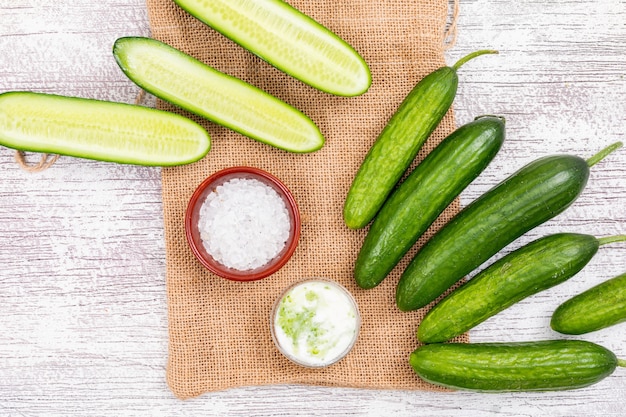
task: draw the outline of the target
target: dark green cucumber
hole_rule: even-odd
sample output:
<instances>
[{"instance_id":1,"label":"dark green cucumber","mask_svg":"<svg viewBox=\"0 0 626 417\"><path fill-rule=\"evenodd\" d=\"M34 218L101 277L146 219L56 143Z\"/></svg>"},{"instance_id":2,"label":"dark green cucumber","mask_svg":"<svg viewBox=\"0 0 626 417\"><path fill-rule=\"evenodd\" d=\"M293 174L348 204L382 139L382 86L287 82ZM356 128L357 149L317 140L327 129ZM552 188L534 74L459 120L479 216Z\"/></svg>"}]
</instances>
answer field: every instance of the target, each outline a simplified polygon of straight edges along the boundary
<instances>
[{"instance_id":1,"label":"dark green cucumber","mask_svg":"<svg viewBox=\"0 0 626 417\"><path fill-rule=\"evenodd\" d=\"M595 384L613 373L617 366L626 366L623 360L618 360L612 352L601 346L587 341L571 340L548 340L550 341L503 343L482 343L476 344L456 343L424 345L415 350L410 356L409 362L418 376L428 382L449 388L485 392L522 391L550 391L576 389Z\"/></svg>"},{"instance_id":2,"label":"dark green cucumber","mask_svg":"<svg viewBox=\"0 0 626 417\"><path fill-rule=\"evenodd\" d=\"M140 87L160 98L207 119L236 131L251 138L287 151L301 153L312 152L321 148L325 141L318 127L306 116L298 110L275 97L241 80L223 73L164 43L153 39L141 37L126 37L116 40L113 49L115 58L123 72Z\"/></svg>"},{"instance_id":3,"label":"dark green cucumber","mask_svg":"<svg viewBox=\"0 0 626 417\"><path fill-rule=\"evenodd\" d=\"M455 97L458 83L457 69L471 58L496 51L477 51L461 59L451 67L442 67L424 77L406 97L380 134L364 159L353 181L345 201L343 213L345 223L349 228L358 229L366 226L375 216L393 189L415 158L419 150L449 109Z\"/></svg>"},{"instance_id":4,"label":"dark green cucumber","mask_svg":"<svg viewBox=\"0 0 626 417\"><path fill-rule=\"evenodd\" d=\"M626 235L614 236L598 239L591 235L568 233L560 233L538 239L503 257L479 273L466 284L450 294L435 306L425 317L419 325L417 336L422 343L431 343L444 342L467 331L492 316L529 296L562 283L576 274L592 259L601 245L613 242L626 240Z\"/></svg>"},{"instance_id":5,"label":"dark green cucumber","mask_svg":"<svg viewBox=\"0 0 626 417\"><path fill-rule=\"evenodd\" d=\"M180 115L140 106L89 99L28 92L9 92L0 95L0 145L21 150L64 155L120 163L154 166L169 166L191 163L205 156L210 148L210 135L198 124Z\"/></svg>"},{"instance_id":6,"label":"dark green cucumber","mask_svg":"<svg viewBox=\"0 0 626 417\"><path fill-rule=\"evenodd\" d=\"M373 288L382 281L411 247L461 191L482 172L497 154L504 140L505 134L504 119L496 117L480 117L456 130L443 141L427 156L389 197L374 220L356 260L354 276L358 285L363 288Z\"/></svg>"},{"instance_id":7,"label":"dark green cucumber","mask_svg":"<svg viewBox=\"0 0 626 417\"><path fill-rule=\"evenodd\" d=\"M623 144L618 142L600 152L588 160L572 155L556 155L541 158L527 165L484 194L462 210L421 248L401 276L396 293L396 305L403 311L413 310L426 306L504 247L528 231L561 213L574 202L586 185L589 175L589 168Z\"/></svg>"},{"instance_id":8,"label":"dark green cucumber","mask_svg":"<svg viewBox=\"0 0 626 417\"><path fill-rule=\"evenodd\" d=\"M606 328L626 321L626 273L602 283L572 298L561 305L554 312L550 323L553 330L566 334L579 335Z\"/></svg>"},{"instance_id":9,"label":"dark green cucumber","mask_svg":"<svg viewBox=\"0 0 626 417\"><path fill-rule=\"evenodd\" d=\"M323 91L342 96L353 96L362 94L371 86L371 74L365 61L350 45L328 29L282 0L265 0L261 1L239 0L174 0L179 6L198 19L276 67L295 78Z\"/></svg>"}]
</instances>

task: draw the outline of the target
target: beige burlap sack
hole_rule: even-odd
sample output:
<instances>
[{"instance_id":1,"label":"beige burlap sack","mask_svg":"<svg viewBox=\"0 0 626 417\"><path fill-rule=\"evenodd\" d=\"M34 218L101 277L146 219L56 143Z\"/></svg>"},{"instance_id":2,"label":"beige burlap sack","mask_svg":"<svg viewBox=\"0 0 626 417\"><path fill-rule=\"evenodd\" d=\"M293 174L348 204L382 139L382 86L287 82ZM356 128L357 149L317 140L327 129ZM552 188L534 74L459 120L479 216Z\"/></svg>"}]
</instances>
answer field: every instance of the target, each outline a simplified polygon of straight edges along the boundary
<instances>
[{"instance_id":1,"label":"beige burlap sack","mask_svg":"<svg viewBox=\"0 0 626 417\"><path fill-rule=\"evenodd\" d=\"M403 98L423 76L444 64L445 31L449 15L448 0L358 0L330 1L292 0L291 4L329 28L350 43L368 62L374 79L370 90L361 97L341 98L317 91L275 69L187 14L171 0L147 0L152 36L177 48L224 72L238 77L290 103L308 115L320 128L327 140L323 149L312 154L296 155L275 149L188 114L160 101L158 107L184 114L205 125L212 136L213 148L204 160L187 166L164 169L162 176L167 265L166 279L168 300L170 341L167 380L176 397L185 398L230 387L290 383L387 389L433 389L414 375L407 361L409 353L417 347L415 332L424 311L402 313L394 305L395 286L410 254L377 289L359 290L352 277L352 267L366 231L351 231L342 222L342 206L350 184L364 156ZM298 249L283 269L266 279L248 283L231 282L208 273L196 260L187 245L184 232L184 215L187 203L196 187L209 175L224 167L247 165L263 169L277 176L293 191L302 215L302 231ZM269 327L270 310L280 292L293 283L311 277L322 277L334 280L346 286L356 298L363 320L360 336L355 347L347 357L331 367L315 370L294 366L278 352L272 342ZM417 157L419 161L454 128L454 118L450 112ZM459 210L456 201L441 217L420 243Z\"/></svg>"}]
</instances>

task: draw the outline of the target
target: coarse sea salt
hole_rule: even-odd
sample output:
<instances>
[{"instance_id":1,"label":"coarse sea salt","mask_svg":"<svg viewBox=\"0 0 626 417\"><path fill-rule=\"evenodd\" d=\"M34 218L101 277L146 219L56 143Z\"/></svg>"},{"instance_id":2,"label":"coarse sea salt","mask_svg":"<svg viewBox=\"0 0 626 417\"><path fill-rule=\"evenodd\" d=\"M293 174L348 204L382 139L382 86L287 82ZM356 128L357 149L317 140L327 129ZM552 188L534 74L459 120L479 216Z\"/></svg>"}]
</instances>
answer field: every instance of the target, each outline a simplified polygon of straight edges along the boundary
<instances>
[{"instance_id":1,"label":"coarse sea salt","mask_svg":"<svg viewBox=\"0 0 626 417\"><path fill-rule=\"evenodd\" d=\"M200 209L198 226L203 244L208 253L218 262L228 267L242 271L251 270L265 265L282 251L289 237L291 223L288 210L282 198L274 189L258 180L246 178L233 178L213 190L207 197Z\"/></svg>"}]
</instances>

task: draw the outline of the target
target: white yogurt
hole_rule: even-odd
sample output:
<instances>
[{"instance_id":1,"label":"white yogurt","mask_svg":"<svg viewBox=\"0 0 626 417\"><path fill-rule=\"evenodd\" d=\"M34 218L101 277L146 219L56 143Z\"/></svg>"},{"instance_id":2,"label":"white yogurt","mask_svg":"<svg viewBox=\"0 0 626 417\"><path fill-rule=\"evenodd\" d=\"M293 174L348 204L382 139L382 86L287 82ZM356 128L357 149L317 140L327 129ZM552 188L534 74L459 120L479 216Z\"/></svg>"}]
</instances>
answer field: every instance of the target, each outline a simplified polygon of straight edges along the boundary
<instances>
[{"instance_id":1,"label":"white yogurt","mask_svg":"<svg viewBox=\"0 0 626 417\"><path fill-rule=\"evenodd\" d=\"M272 316L272 336L278 348L286 357L299 364L310 367L320 367L327 366L336 362L342 358L349 352L356 340L360 325L360 318L355 301L345 288L333 282L322 280L312 280L297 284L287 290L279 300L274 308Z\"/></svg>"}]
</instances>

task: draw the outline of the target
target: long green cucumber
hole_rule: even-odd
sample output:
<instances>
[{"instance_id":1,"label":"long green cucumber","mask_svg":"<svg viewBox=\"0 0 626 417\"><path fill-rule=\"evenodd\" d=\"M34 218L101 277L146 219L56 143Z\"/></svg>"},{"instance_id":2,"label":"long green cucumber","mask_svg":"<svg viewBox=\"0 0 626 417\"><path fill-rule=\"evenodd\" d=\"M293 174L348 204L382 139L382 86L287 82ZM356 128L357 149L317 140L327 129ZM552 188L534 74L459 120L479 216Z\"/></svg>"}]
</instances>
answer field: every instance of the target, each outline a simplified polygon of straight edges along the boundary
<instances>
[{"instance_id":1,"label":"long green cucumber","mask_svg":"<svg viewBox=\"0 0 626 417\"><path fill-rule=\"evenodd\" d=\"M613 373L617 366L626 367L625 361L617 359L613 353L605 348L591 342L575 340L547 340L549 341L502 343L479 343L475 344L455 343L425 345L418 348L410 355L409 362L418 376L428 382L449 388L485 392L524 391L548 391L576 389L595 384Z\"/></svg>"},{"instance_id":2,"label":"long green cucumber","mask_svg":"<svg viewBox=\"0 0 626 417\"><path fill-rule=\"evenodd\" d=\"M154 166L168 166L186 164L196 161L206 155L210 148L210 135L198 124L184 117L166 112L134 105L73 97L27 92L9 92L0 95L0 145L20 150L56 154L121 163Z\"/></svg>"},{"instance_id":3,"label":"long green cucumber","mask_svg":"<svg viewBox=\"0 0 626 417\"><path fill-rule=\"evenodd\" d=\"M365 61L350 45L328 29L282 0L174 0L177 4L193 16L281 70L299 80L325 92L342 96L355 96L365 93L371 84L371 74Z\"/></svg>"},{"instance_id":4,"label":"long green cucumber","mask_svg":"<svg viewBox=\"0 0 626 417\"><path fill-rule=\"evenodd\" d=\"M626 321L626 273L625 273L593 287L579 294L560 305L553 314L550 324L553 330L566 334L579 335L606 328Z\"/></svg>"},{"instance_id":5,"label":"long green cucumber","mask_svg":"<svg viewBox=\"0 0 626 417\"><path fill-rule=\"evenodd\" d=\"M554 155L541 158L528 164L474 201L462 210L430 239L418 252L403 273L397 286L396 301L398 307L405 311L421 308L433 301L453 285L518 237L562 212L574 202L586 185L591 166L622 145L618 141L587 160L573 155Z\"/></svg>"},{"instance_id":6,"label":"long green cucumber","mask_svg":"<svg viewBox=\"0 0 626 417\"><path fill-rule=\"evenodd\" d=\"M142 88L160 98L198 115L259 141L287 151L300 153L316 151L322 147L325 140L318 127L306 116L298 110L275 97L241 80L218 71L172 47L156 40L140 37L127 37L116 40L112 51L120 67L129 78Z\"/></svg>"},{"instance_id":7,"label":"long green cucumber","mask_svg":"<svg viewBox=\"0 0 626 417\"><path fill-rule=\"evenodd\" d=\"M479 273L463 286L450 294L435 306L424 318L420 324L417 333L418 340L423 343L431 343L444 342L469 330L492 316L529 296L562 283L576 274L593 258L600 246L608 243L626 240L626 235L613 236L598 239L590 235L570 233L558 233L540 238L503 257Z\"/></svg>"},{"instance_id":8,"label":"long green cucumber","mask_svg":"<svg viewBox=\"0 0 626 417\"><path fill-rule=\"evenodd\" d=\"M363 288L373 288L383 280L418 239L462 190L482 172L493 159L501 147L505 136L504 119L490 116L479 118L457 129L439 144L413 171L389 197L372 223L355 263L354 276L358 285Z\"/></svg>"},{"instance_id":9,"label":"long green cucumber","mask_svg":"<svg viewBox=\"0 0 626 417\"><path fill-rule=\"evenodd\" d=\"M465 62L479 55L497 52L495 51L477 51L462 58L451 67L442 67L429 74L417 83L405 98L388 122L365 157L351 185L344 204L343 214L345 223L349 228L358 229L366 226L375 216L393 189L415 158L420 148L438 125L449 109L455 97L458 83L457 71Z\"/></svg>"}]
</instances>

